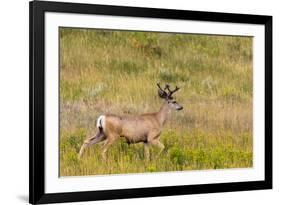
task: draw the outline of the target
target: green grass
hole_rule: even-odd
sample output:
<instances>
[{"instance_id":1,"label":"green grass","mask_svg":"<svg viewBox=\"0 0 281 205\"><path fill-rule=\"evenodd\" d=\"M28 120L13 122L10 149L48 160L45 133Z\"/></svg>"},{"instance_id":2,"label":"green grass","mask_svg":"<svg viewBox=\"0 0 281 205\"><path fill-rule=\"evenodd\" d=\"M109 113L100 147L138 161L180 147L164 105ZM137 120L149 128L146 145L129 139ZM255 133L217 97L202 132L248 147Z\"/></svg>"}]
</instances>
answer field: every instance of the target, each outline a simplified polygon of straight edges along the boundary
<instances>
[{"instance_id":1,"label":"green grass","mask_svg":"<svg viewBox=\"0 0 281 205\"><path fill-rule=\"evenodd\" d=\"M85 29L60 28L60 176L130 173L231 168L252 167L252 148L253 144L252 133L252 37L246 37L157 33L108 31ZM95 120L101 114L109 113L118 114L139 114L149 112L158 111L162 103L157 94L156 82L164 83L168 82L181 88L175 95L179 103L185 108L181 111L172 113L171 118L164 127L160 140L165 146L165 151L157 158L158 148L152 148L151 160L144 160L143 144L127 145L122 138L109 149L107 162L101 159L101 145L95 145L88 149L82 159L78 160L77 155L84 139L96 133Z\"/></svg>"}]
</instances>

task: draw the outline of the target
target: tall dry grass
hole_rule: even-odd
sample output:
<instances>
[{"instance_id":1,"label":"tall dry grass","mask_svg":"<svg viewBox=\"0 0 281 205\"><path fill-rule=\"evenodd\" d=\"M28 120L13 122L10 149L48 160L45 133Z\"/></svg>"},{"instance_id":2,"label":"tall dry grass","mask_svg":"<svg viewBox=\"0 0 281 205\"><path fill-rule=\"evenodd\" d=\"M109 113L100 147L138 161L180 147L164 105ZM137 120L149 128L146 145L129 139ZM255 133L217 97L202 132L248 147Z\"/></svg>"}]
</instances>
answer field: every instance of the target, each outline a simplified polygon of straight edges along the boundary
<instances>
[{"instance_id":1,"label":"tall dry grass","mask_svg":"<svg viewBox=\"0 0 281 205\"><path fill-rule=\"evenodd\" d=\"M60 176L81 175L108 174L186 170L251 167L252 161L252 37L243 37L139 32L112 31L85 29L60 28ZM107 161L101 161L100 145L95 145L86 151L84 159L78 160L77 153L85 137L96 133L95 120L101 114L109 113L120 114L139 114L159 110L162 102L157 95L156 82L164 83L168 82L182 88L176 93L177 101L185 107L182 111L173 113L167 123L161 136L161 140L165 145L165 149L160 158L153 157L148 163L143 156L143 148L141 144L128 146L122 139L109 150Z\"/></svg>"}]
</instances>

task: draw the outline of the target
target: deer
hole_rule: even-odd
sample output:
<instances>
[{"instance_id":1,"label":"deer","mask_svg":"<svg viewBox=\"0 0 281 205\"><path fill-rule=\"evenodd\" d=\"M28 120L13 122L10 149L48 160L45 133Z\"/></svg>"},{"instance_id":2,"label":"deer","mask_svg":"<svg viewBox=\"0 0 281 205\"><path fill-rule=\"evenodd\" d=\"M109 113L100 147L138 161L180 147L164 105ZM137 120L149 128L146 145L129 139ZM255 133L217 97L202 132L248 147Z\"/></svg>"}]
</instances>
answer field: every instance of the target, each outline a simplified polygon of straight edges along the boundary
<instances>
[{"instance_id":1,"label":"deer","mask_svg":"<svg viewBox=\"0 0 281 205\"><path fill-rule=\"evenodd\" d=\"M105 141L102 147L102 159L106 160L106 154L109 148L119 137L125 137L127 144L144 143L144 154L146 159L150 158L149 157L149 146L152 145L160 148L159 154L163 151L165 147L160 141L160 135L168 117L173 110L182 110L184 107L177 103L177 102L172 95L180 89L180 88L176 86L175 89L171 90L170 85L166 84L164 88L161 88L160 83L157 83L158 89L158 94L160 98L164 100L163 104L158 112L148 113L143 114L139 115L121 116L111 114L101 115L97 118L96 125L97 129L97 133L93 136L86 138L80 149L78 157L80 160L85 150L85 149L92 145L96 144L100 142Z\"/></svg>"}]
</instances>

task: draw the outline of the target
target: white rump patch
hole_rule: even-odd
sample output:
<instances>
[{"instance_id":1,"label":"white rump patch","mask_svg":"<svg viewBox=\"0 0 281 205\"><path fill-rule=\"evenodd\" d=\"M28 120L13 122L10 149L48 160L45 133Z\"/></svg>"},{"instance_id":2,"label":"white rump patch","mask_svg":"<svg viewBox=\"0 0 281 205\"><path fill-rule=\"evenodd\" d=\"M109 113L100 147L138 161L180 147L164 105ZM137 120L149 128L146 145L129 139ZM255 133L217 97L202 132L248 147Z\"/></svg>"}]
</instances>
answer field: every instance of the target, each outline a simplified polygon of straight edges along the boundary
<instances>
[{"instance_id":1,"label":"white rump patch","mask_svg":"<svg viewBox=\"0 0 281 205\"><path fill-rule=\"evenodd\" d=\"M100 127L104 129L105 129L105 115L100 115L97 120L96 124L97 128L101 128Z\"/></svg>"}]
</instances>

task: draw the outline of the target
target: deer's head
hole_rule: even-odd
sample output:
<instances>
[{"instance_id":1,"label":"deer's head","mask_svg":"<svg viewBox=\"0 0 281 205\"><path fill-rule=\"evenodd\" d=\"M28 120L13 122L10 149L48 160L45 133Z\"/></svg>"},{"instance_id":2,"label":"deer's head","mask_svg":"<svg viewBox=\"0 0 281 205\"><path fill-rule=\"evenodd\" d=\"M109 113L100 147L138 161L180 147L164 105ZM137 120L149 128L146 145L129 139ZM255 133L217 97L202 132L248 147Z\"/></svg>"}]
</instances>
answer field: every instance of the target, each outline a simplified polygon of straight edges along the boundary
<instances>
[{"instance_id":1,"label":"deer's head","mask_svg":"<svg viewBox=\"0 0 281 205\"><path fill-rule=\"evenodd\" d=\"M170 85L168 84L166 84L163 90L158 82L157 84L158 88L158 94L160 98L165 99L165 100L168 105L170 109L177 110L182 110L183 108L184 107L177 103L177 102L172 95L177 91L180 89L176 86L174 90L171 90L170 87Z\"/></svg>"}]
</instances>

